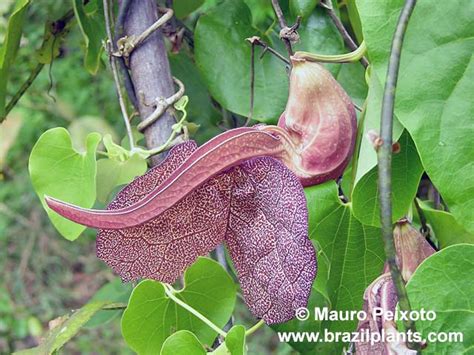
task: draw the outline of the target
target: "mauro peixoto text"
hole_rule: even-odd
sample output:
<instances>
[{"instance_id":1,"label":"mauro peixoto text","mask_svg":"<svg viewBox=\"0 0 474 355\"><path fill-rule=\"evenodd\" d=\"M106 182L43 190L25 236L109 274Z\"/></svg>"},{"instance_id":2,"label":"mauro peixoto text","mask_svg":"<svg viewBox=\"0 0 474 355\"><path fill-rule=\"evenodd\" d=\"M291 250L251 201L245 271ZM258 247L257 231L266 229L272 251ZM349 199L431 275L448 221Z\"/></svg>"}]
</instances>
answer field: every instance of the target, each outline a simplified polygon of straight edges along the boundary
<instances>
[{"instance_id":1,"label":"mauro peixoto text","mask_svg":"<svg viewBox=\"0 0 474 355\"><path fill-rule=\"evenodd\" d=\"M432 310L426 310L422 308L419 310L404 311L400 310L394 311L385 310L380 307L375 307L368 312L361 310L356 311L354 310L345 311L331 310L326 307L318 308L320 307L314 307L314 320L319 321L352 321L356 320L361 321L366 320L368 316L375 320L380 319L396 321L411 320L413 321L424 320L432 321L436 319L436 312Z\"/></svg>"}]
</instances>

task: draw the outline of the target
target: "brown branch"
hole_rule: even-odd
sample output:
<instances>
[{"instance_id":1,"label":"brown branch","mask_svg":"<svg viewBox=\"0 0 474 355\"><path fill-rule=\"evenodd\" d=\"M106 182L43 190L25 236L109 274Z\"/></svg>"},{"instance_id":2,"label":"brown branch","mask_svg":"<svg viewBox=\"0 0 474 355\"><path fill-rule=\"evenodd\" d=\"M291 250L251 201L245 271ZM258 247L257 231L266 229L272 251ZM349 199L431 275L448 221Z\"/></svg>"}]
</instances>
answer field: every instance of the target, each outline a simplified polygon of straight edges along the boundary
<instances>
[{"instance_id":1,"label":"brown branch","mask_svg":"<svg viewBox=\"0 0 474 355\"><path fill-rule=\"evenodd\" d=\"M148 36L146 40L130 54L130 70L133 84L138 97L138 106L141 119L142 121L151 115L155 109L154 104L157 98L173 96L174 90L174 86L162 33L160 28ZM125 35L129 36L137 36L141 34L151 26L158 20L158 12L154 0L143 0L139 1L132 1L125 17L124 28ZM147 146L150 149L160 146L166 142L172 131L172 126L175 122L174 117L169 112L165 112L160 118L146 129L144 133ZM152 156L152 163L156 165L162 160L163 154Z\"/></svg>"}]
</instances>

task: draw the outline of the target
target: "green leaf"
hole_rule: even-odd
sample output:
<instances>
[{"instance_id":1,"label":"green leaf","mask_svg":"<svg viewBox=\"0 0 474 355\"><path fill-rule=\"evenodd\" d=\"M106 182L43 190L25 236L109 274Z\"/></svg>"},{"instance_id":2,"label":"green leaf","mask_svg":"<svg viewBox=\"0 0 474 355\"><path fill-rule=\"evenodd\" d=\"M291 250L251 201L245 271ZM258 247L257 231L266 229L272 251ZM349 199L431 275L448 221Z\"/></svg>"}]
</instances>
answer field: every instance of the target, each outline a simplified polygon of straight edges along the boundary
<instances>
[{"instance_id":1,"label":"green leaf","mask_svg":"<svg viewBox=\"0 0 474 355\"><path fill-rule=\"evenodd\" d=\"M338 73L337 77L337 81L342 85L344 89L351 98L353 102L360 106L362 106L367 97L368 89L365 79L365 70L363 66L359 63L348 63L343 65Z\"/></svg>"},{"instance_id":2,"label":"green leaf","mask_svg":"<svg viewBox=\"0 0 474 355\"><path fill-rule=\"evenodd\" d=\"M428 0L419 0L411 18L405 38L400 67L395 110L397 117L413 138L425 170L445 201L456 220L470 232L474 232L474 163L474 146L471 141L474 134L474 102L472 98L474 94L474 58L472 54L474 50L474 26L470 25L474 9L474 2L463 2L453 1L441 2L435 6ZM364 35L374 73L380 78L384 78L388 61L390 43L403 1L395 0L384 2L373 0L359 0L357 4L363 26Z\"/></svg>"},{"instance_id":3,"label":"green leaf","mask_svg":"<svg viewBox=\"0 0 474 355\"><path fill-rule=\"evenodd\" d=\"M320 0L289 0L290 10L292 15L295 16L301 16L302 18L306 18L310 15L317 5L319 1Z\"/></svg>"},{"instance_id":4,"label":"green leaf","mask_svg":"<svg viewBox=\"0 0 474 355\"><path fill-rule=\"evenodd\" d=\"M356 0L346 0L345 2L350 23L351 26L353 30L358 43L361 43L363 39L362 28L359 15L356 4Z\"/></svg>"},{"instance_id":5,"label":"green leaf","mask_svg":"<svg viewBox=\"0 0 474 355\"><path fill-rule=\"evenodd\" d=\"M399 141L401 149L399 153L394 154L392 160L392 218L393 222L404 216L406 216L416 194L423 171L422 165L413 142L406 131L401 137ZM376 166L360 179L352 194L352 208L354 215L362 224L380 227L380 210L378 194L378 170Z\"/></svg>"},{"instance_id":6,"label":"green leaf","mask_svg":"<svg viewBox=\"0 0 474 355\"><path fill-rule=\"evenodd\" d=\"M373 146L372 142L367 139L367 134L370 130L379 133L380 129L381 106L382 104L383 88L377 75L371 71L369 79L369 86L367 98L367 106L364 116L362 130L360 133L362 135L358 162L355 180L356 184L377 165L377 154ZM403 127L395 117L393 124L393 142L398 141L403 131Z\"/></svg>"},{"instance_id":7,"label":"green leaf","mask_svg":"<svg viewBox=\"0 0 474 355\"><path fill-rule=\"evenodd\" d=\"M117 134L112 126L105 120L99 117L91 116L84 116L79 118L75 118L71 124L67 128L71 136L73 143L73 147L78 150L82 151L86 149L85 144L84 145L87 135L91 132L97 132L103 136L110 135L112 140L118 140Z\"/></svg>"},{"instance_id":8,"label":"green leaf","mask_svg":"<svg viewBox=\"0 0 474 355\"><path fill-rule=\"evenodd\" d=\"M462 243L469 243L474 244L474 234L466 231L464 227L458 224L451 213L434 209L426 202L418 200L420 206L426 218L429 225L434 233L439 243L441 249L451 245Z\"/></svg>"},{"instance_id":9,"label":"green leaf","mask_svg":"<svg viewBox=\"0 0 474 355\"><path fill-rule=\"evenodd\" d=\"M216 332L189 312L174 302L166 296L164 287L161 283L150 280L144 280L133 291L127 308L122 319L122 333L128 345L135 351L141 354L153 354L157 353L168 336L178 330L188 330L194 333L201 343L208 346L212 345ZM234 308L236 293L236 288L231 278L217 262L207 258L200 257L184 274L184 288L175 294L176 296L210 320L219 327L223 327L231 316Z\"/></svg>"},{"instance_id":10,"label":"green leaf","mask_svg":"<svg viewBox=\"0 0 474 355\"><path fill-rule=\"evenodd\" d=\"M268 36L252 27L252 17L249 9L245 3L240 0L226 1L199 18L195 33L195 51L196 63L211 94L222 106L231 111L244 116L248 115L250 108L250 44L244 39L258 35L283 54L284 48L276 32L271 32ZM255 96L254 119L264 122L275 122L284 109L287 100L288 90L288 79L285 66L282 62L271 55L267 54L261 60L257 59L260 49L256 49L257 57L255 64ZM295 46L296 50L300 49L315 52L336 54L343 51L342 43L331 22L325 14L322 9L316 9L312 15L302 23L299 31L301 39L300 43ZM331 66L333 72L337 74L338 66Z\"/></svg>"},{"instance_id":11,"label":"green leaf","mask_svg":"<svg viewBox=\"0 0 474 355\"><path fill-rule=\"evenodd\" d=\"M5 113L6 95L7 85L11 67L14 62L20 43L23 25L26 14L30 1L28 0L17 0L13 11L9 18L3 43L0 49L0 118L4 117Z\"/></svg>"},{"instance_id":12,"label":"green leaf","mask_svg":"<svg viewBox=\"0 0 474 355\"><path fill-rule=\"evenodd\" d=\"M194 63L183 51L178 54L172 54L169 56L170 64L173 75L182 81L186 89L186 93L189 97L189 103L187 107L188 116L187 120L199 125L200 126L193 138L199 143L203 143L221 132L217 125L221 119L220 115L214 107L206 87Z\"/></svg>"},{"instance_id":13,"label":"green leaf","mask_svg":"<svg viewBox=\"0 0 474 355\"><path fill-rule=\"evenodd\" d=\"M132 291L132 285L129 283L123 283L120 278L115 278L114 280L101 287L94 295L91 299L91 302L98 301L106 301L112 303L127 303ZM123 311L119 310L100 310L87 322L86 327L89 328L93 328L107 323L116 318Z\"/></svg>"},{"instance_id":14,"label":"green leaf","mask_svg":"<svg viewBox=\"0 0 474 355\"><path fill-rule=\"evenodd\" d=\"M84 64L87 70L92 74L96 74L99 68L100 64L101 55L103 51L103 46L102 42L105 38L105 24L103 9L103 2L100 0L92 0L86 5L84 5L82 0L72 0L74 12L75 15L82 33L85 44L85 55Z\"/></svg>"},{"instance_id":15,"label":"green leaf","mask_svg":"<svg viewBox=\"0 0 474 355\"><path fill-rule=\"evenodd\" d=\"M60 324L59 324L49 331L45 338L40 345L34 348L19 351L14 353L18 355L27 355L31 354L40 355L48 355L54 353L66 344L69 340L75 336L84 325L88 322L91 317L109 303L105 301L98 301L96 302L91 302L87 304L80 309L71 314L73 315L61 317Z\"/></svg>"},{"instance_id":16,"label":"green leaf","mask_svg":"<svg viewBox=\"0 0 474 355\"><path fill-rule=\"evenodd\" d=\"M147 161L135 153L128 159L124 161L120 161L113 159L101 159L97 161L97 200L105 204L109 199L110 194L114 189L115 187L129 183L136 177L144 174L147 169Z\"/></svg>"},{"instance_id":17,"label":"green leaf","mask_svg":"<svg viewBox=\"0 0 474 355\"><path fill-rule=\"evenodd\" d=\"M51 221L58 231L68 240L75 240L86 227L67 220L48 208L44 199L45 194L89 209L94 204L96 196L96 167L95 152L102 136L96 133L90 133L86 139L86 153L81 153L73 149L70 135L66 129L59 127L48 130L41 135L32 150L29 161L29 173L34 188Z\"/></svg>"},{"instance_id":18,"label":"green leaf","mask_svg":"<svg viewBox=\"0 0 474 355\"><path fill-rule=\"evenodd\" d=\"M196 355L207 354L204 348L197 337L191 332L186 330L180 330L170 336L165 340L161 349L160 355Z\"/></svg>"},{"instance_id":19,"label":"green leaf","mask_svg":"<svg viewBox=\"0 0 474 355\"><path fill-rule=\"evenodd\" d=\"M271 1L265 0L244 0L251 12L252 18L252 23L255 28L258 28L264 31L270 26L272 25L275 18L275 14L272 6Z\"/></svg>"},{"instance_id":20,"label":"green leaf","mask_svg":"<svg viewBox=\"0 0 474 355\"><path fill-rule=\"evenodd\" d=\"M321 303L316 306L321 307L329 306L330 310L362 310L364 289L380 274L384 261L384 255L380 229L361 224L353 215L350 204L344 204L339 200L337 185L333 180L324 184L305 189L308 203L309 215L309 237L318 244L319 267L318 276L313 287L321 295L316 295L316 300ZM337 331L352 331L357 326L357 320L353 321L324 321L320 323L320 331L327 329L332 332ZM313 343L312 347L317 346L318 351L325 353L334 353L342 348L343 343Z\"/></svg>"},{"instance_id":21,"label":"green leaf","mask_svg":"<svg viewBox=\"0 0 474 355\"><path fill-rule=\"evenodd\" d=\"M417 331L421 332L425 339L430 332L438 333L443 332L458 332L463 334L463 341L437 342L430 342L423 353L430 354L466 354L471 353L474 346L474 305L471 298L474 293L474 282L472 282L472 276L474 272L474 245L468 244L459 244L444 249L432 255L421 264L411 278L407 286L408 295L413 310L425 309L426 311L433 310L436 314L436 320L416 320Z\"/></svg>"},{"instance_id":22,"label":"green leaf","mask_svg":"<svg viewBox=\"0 0 474 355\"><path fill-rule=\"evenodd\" d=\"M182 19L184 18L200 7L204 2L204 0L174 0L173 3L173 7L175 14L175 15L178 19Z\"/></svg>"},{"instance_id":23,"label":"green leaf","mask_svg":"<svg viewBox=\"0 0 474 355\"><path fill-rule=\"evenodd\" d=\"M226 346L231 355L246 355L245 337L246 339L246 330L244 326L240 325L236 325L231 328L227 334L225 341Z\"/></svg>"}]
</instances>

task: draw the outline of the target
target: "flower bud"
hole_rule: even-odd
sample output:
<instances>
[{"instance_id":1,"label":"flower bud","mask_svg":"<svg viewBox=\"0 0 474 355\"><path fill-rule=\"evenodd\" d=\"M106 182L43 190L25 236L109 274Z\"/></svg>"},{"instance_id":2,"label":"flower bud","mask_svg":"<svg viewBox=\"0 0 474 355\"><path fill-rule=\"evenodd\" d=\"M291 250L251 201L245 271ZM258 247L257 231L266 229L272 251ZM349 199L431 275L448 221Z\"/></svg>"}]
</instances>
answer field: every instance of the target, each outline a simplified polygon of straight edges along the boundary
<instances>
[{"instance_id":1,"label":"flower bud","mask_svg":"<svg viewBox=\"0 0 474 355\"><path fill-rule=\"evenodd\" d=\"M336 179L342 174L352 155L356 138L357 127L356 114L350 98L328 70L318 63L306 61L295 56L291 58L293 66L290 77L289 95L286 108L279 121L278 125L286 131L297 150L299 161L294 164L299 170L295 172L300 178L304 186L314 185L332 179Z\"/></svg>"},{"instance_id":2,"label":"flower bud","mask_svg":"<svg viewBox=\"0 0 474 355\"><path fill-rule=\"evenodd\" d=\"M403 278L406 283L409 280L416 269L421 263L425 259L434 253L434 249L420 232L413 227L406 219L397 222L393 232L395 245L397 254L397 263L400 269Z\"/></svg>"}]
</instances>

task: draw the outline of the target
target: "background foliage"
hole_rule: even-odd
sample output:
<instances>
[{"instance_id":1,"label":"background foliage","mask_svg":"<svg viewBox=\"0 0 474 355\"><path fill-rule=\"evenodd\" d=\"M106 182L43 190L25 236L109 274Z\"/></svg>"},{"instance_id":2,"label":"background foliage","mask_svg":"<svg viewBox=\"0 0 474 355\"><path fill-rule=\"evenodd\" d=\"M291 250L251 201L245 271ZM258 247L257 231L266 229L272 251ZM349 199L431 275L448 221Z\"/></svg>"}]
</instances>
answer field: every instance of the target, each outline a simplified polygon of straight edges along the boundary
<instances>
[{"instance_id":1,"label":"background foliage","mask_svg":"<svg viewBox=\"0 0 474 355\"><path fill-rule=\"evenodd\" d=\"M41 196L46 193L85 206L103 208L120 187L147 169L145 158L130 152L102 42L105 36L101 1L46 1L9 0L0 2L0 118L7 104L32 72L40 68L38 77L0 127L0 353L42 345L34 350L46 353L63 347L64 353L148 353L162 346L163 354L178 352L177 343L186 351L212 345L216 333L167 298L163 284L145 280L137 285L123 284L95 256L95 233L43 209ZM472 313L469 297L472 287L472 244L474 240L474 126L473 3L468 1L445 1L434 6L431 0L419 0L406 34L395 111L394 138L401 146L393 161L393 221L408 215L419 226L421 210L431 228L430 241L442 250L422 264L407 288L415 309L429 304L444 315L432 324L419 323L421 331L460 329L466 334L474 334ZM370 66L367 71L358 63L327 66L356 104L365 108L359 116L358 150L339 184L332 182L306 189L310 220L309 235L318 250L319 269L309 306L326 306L339 310L361 309L364 289L380 274L385 258L380 237L376 154L365 134L379 128L381 100L392 35L403 1L348 0L334 3L336 11L353 37L367 43ZM193 136L200 144L224 130L241 125L250 111L250 47L245 39L256 34L280 53L285 53L270 0L174 0L175 15L192 32L192 41L181 42L178 54L167 40L172 73L186 85L188 120L199 126ZM235 323L250 327L255 321L241 299L232 266L228 272L210 258L201 258L187 271L183 290L177 296L223 327L232 313ZM260 329L258 337L245 336L243 326L232 327L224 345L234 354L242 353L245 342L252 353L339 352L349 344L280 344L273 330L350 331L357 325L352 322L292 322ZM304 17L299 31L301 39L294 49L327 54L346 53L342 38L319 1L280 1L288 23L293 23L298 15ZM287 69L278 59L268 54L256 62L254 122L275 123L285 106L287 94ZM428 352L466 352L474 342L472 335L462 344L433 345ZM69 12L75 17L60 34L53 34L49 25ZM51 321L72 325L62 339L56 332ZM101 309L111 303L128 303L126 311ZM170 324L157 335L153 331L156 324L164 320ZM412 204L416 197L421 209L417 211ZM135 134L138 144L144 145L141 135ZM215 275L211 280L201 277L207 274ZM203 299L213 298L212 307ZM139 329L144 317L148 323ZM85 305L80 312L69 313Z\"/></svg>"}]
</instances>

